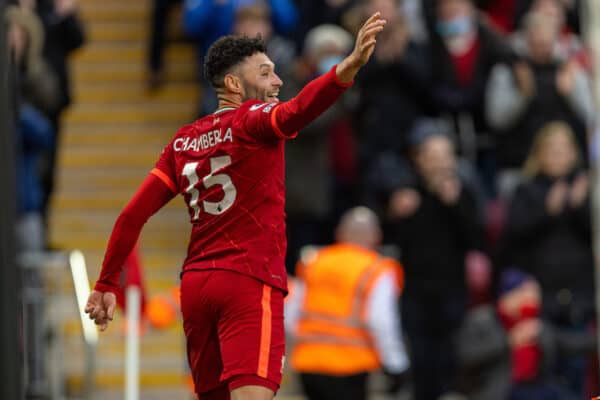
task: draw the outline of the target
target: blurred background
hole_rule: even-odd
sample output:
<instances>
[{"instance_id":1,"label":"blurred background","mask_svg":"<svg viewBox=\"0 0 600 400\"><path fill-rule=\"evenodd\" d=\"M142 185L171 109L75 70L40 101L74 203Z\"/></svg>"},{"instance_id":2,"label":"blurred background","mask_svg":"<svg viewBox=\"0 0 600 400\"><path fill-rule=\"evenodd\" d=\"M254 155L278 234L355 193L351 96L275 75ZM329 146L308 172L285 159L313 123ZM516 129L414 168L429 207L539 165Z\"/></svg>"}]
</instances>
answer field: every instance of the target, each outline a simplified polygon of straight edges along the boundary
<instances>
[{"instance_id":1,"label":"blurred background","mask_svg":"<svg viewBox=\"0 0 600 400\"><path fill-rule=\"evenodd\" d=\"M388 22L372 58L342 99L286 146L288 253L286 265L293 287L307 282L296 266L310 264L307 248L321 248L341 240L335 232L342 215L354 206L367 206L376 216L382 232L374 247L396 260L404 280L397 302L397 334L411 367L391 373L382 360L367 383L371 399L587 399L600 394L596 331L593 189L598 137L595 133L597 111L592 70L600 33L600 5L597 1L559 0L17 0L0 2L0 125L0 203L0 301L3 318L0 344L1 399L123 399L127 328L123 307L107 332L98 335L83 326L77 302L97 277L113 222L180 126L215 110L217 98L202 77L202 59L209 45L222 34L261 35L284 83L281 99L290 99L311 79L327 71L353 49L353 36L366 16L378 9ZM151 219L124 268L123 287L141 288L139 380L141 399L192 399L178 305L179 270L185 255L190 228L184 206L176 199ZM292 366L287 367L278 399L305 399L306 374L321 372L301 369L292 357L297 327L288 328Z\"/></svg>"}]
</instances>

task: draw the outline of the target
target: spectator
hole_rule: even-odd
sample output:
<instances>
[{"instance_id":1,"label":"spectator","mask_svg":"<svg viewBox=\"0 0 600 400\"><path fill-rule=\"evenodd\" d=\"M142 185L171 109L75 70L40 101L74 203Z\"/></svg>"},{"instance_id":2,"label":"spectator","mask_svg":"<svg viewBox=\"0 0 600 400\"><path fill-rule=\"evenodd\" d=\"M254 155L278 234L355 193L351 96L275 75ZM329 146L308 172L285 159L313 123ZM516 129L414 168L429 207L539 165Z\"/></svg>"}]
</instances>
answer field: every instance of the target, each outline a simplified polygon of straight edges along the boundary
<instances>
[{"instance_id":1,"label":"spectator","mask_svg":"<svg viewBox=\"0 0 600 400\"><path fill-rule=\"evenodd\" d=\"M183 21L184 32L196 42L198 57L199 78L202 90L202 98L200 108L200 115L205 115L211 113L216 109L217 101L215 92L204 78L202 70L203 59L210 44L220 37L233 32L237 10L246 6L262 2L262 0L245 0L241 1L227 0L222 1L210 0L203 1L193 0L184 0ZM290 0L267 0L266 4L270 11L271 19L275 32L282 34L286 34L292 31L296 25L298 16L294 3Z\"/></svg>"},{"instance_id":2,"label":"spectator","mask_svg":"<svg viewBox=\"0 0 600 400\"><path fill-rule=\"evenodd\" d=\"M14 58L18 71L21 75L18 84L19 95L17 131L20 136L20 151L19 181L20 216L17 230L21 251L42 251L44 247L44 229L42 221L43 195L38 168L41 151L50 147L53 141L54 131L50 122L43 113L54 109L58 103L58 86L56 78L42 57L42 48L44 41L44 31L40 20L31 10L25 7L9 6L6 10L6 16L9 22L9 47Z\"/></svg>"},{"instance_id":3,"label":"spectator","mask_svg":"<svg viewBox=\"0 0 600 400\"><path fill-rule=\"evenodd\" d=\"M530 149L535 134L546 123L555 120L563 120L575 131L580 150L585 152L586 146L585 129L594 112L589 79L584 71L575 60L568 61L557 57L556 48L558 25L540 15L533 13L526 18L523 34L527 45L522 49L521 60L516 62L512 66L501 64L494 67L487 91L487 107L486 112L489 123L499 132L499 164L504 173L500 180L501 192L510 193L513 187L516 173L515 169L522 165Z\"/></svg>"},{"instance_id":4,"label":"spectator","mask_svg":"<svg viewBox=\"0 0 600 400\"><path fill-rule=\"evenodd\" d=\"M560 362L560 358L566 354L593 354L596 340L592 334L584 333L562 332L540 315L541 299L539 284L533 277L516 268L508 268L501 274L499 285L499 297L496 309L491 305L482 306L470 311L460 331L458 345L461 364L467 383L466 394L473 400L519 400L523 399L550 400L571 400L576 398L561 381L555 371Z\"/></svg>"},{"instance_id":5,"label":"spectator","mask_svg":"<svg viewBox=\"0 0 600 400\"><path fill-rule=\"evenodd\" d=\"M481 224L476 195L469 182L459 174L458 164L450 138L438 131L425 131L414 136L413 157L416 173L413 181L400 185L390 194L388 211L391 222L389 241L399 246L406 275L406 289L403 298L403 317L411 351L411 363L413 367L415 400L431 400L457 389L454 336L462 321L467 305L467 295L465 271L465 258L468 251L480 247L479 241Z\"/></svg>"},{"instance_id":6,"label":"spectator","mask_svg":"<svg viewBox=\"0 0 600 400\"><path fill-rule=\"evenodd\" d=\"M335 129L348 120L348 100L351 95L345 94L343 98L305 128L295 141L286 144L286 204L288 247L286 264L289 272L292 273L299 256L300 249L307 244L329 244L333 239L334 189L335 176L329 149L330 138L337 133ZM322 25L311 30L306 37L303 56L294 75L282 88L282 96L287 98L286 93L294 93L315 77L329 70L343 58L351 49L353 44L351 35L343 29L334 25ZM334 151L342 151L343 142L338 140Z\"/></svg>"},{"instance_id":7,"label":"spectator","mask_svg":"<svg viewBox=\"0 0 600 400\"><path fill-rule=\"evenodd\" d=\"M297 2L299 15L298 24L292 35L293 38L298 48L304 51L303 46L305 43L305 39L309 31L318 26L329 24L347 27L347 21L348 15L351 15L354 7L360 0L313 0L311 1L301 1Z\"/></svg>"},{"instance_id":8,"label":"spectator","mask_svg":"<svg viewBox=\"0 0 600 400\"><path fill-rule=\"evenodd\" d=\"M431 41L431 56L430 63L433 67L431 93L438 113L450 115L455 122L460 141L460 151L472 162L476 161L489 194L494 194L495 167L494 162L495 145L484 117L485 103L485 88L493 66L500 62L508 60L510 56L510 49L500 36L482 21L471 0L439 0L436 2L434 30Z\"/></svg>"},{"instance_id":9,"label":"spectator","mask_svg":"<svg viewBox=\"0 0 600 400\"><path fill-rule=\"evenodd\" d=\"M266 44L268 57L279 67L277 73L284 82L290 78L295 61L296 53L292 42L274 31L271 15L271 11L266 4L259 2L240 7L236 12L233 33L244 36L253 37L260 36Z\"/></svg>"},{"instance_id":10,"label":"spectator","mask_svg":"<svg viewBox=\"0 0 600 400\"><path fill-rule=\"evenodd\" d=\"M360 91L360 101L358 116L360 134L361 170L367 171L382 152L389 151L406 156L408 145L408 134L415 120L429 110L428 83L430 66L427 62L426 47L411 41L406 21L400 11L397 0L365 0L365 12L369 15L376 9L386 10L384 17L388 21L386 29L378 39L378 45L374 56L359 75L357 83Z\"/></svg>"},{"instance_id":11,"label":"spectator","mask_svg":"<svg viewBox=\"0 0 600 400\"><path fill-rule=\"evenodd\" d=\"M583 304L593 306L593 259L591 245L590 191L588 174L583 168L580 154L572 130L563 122L551 122L543 127L536 137L523 171L526 180L519 186L511 203L506 233L507 246L512 256L509 260L525 266L540 282L546 300L555 302L560 291L565 288L574 291L572 300L586 299ZM581 309L573 315L583 315ZM587 313L589 320L591 309Z\"/></svg>"},{"instance_id":12,"label":"spectator","mask_svg":"<svg viewBox=\"0 0 600 400\"><path fill-rule=\"evenodd\" d=\"M562 29L561 30L573 32L579 35L581 27L579 14L581 9L582 4L580 0L517 0L517 5L515 25L518 26L530 11L540 11L549 17L560 16Z\"/></svg>"},{"instance_id":13,"label":"spectator","mask_svg":"<svg viewBox=\"0 0 600 400\"><path fill-rule=\"evenodd\" d=\"M152 8L151 27L151 33L148 52L148 89L153 90L162 85L164 79L163 62L163 55L167 33L167 23L171 9L183 0L154 0Z\"/></svg>"},{"instance_id":14,"label":"spectator","mask_svg":"<svg viewBox=\"0 0 600 400\"><path fill-rule=\"evenodd\" d=\"M395 393L402 386L408 367L408 362L401 335L397 301L402 285L402 267L393 260L380 256L376 250L381 240L381 233L377 218L372 211L364 207L356 207L344 214L336 231L337 243L326 247L303 259L293 292L286 304L286 329L294 335L295 343L291 357L292 368L300 373L302 385L309 400L327 400L337 398L348 400L367 400L367 378L370 373L382 368L389 379L388 392Z\"/></svg>"},{"instance_id":15,"label":"spectator","mask_svg":"<svg viewBox=\"0 0 600 400\"><path fill-rule=\"evenodd\" d=\"M48 147L54 136L51 123L40 110L50 110L57 105L58 97L56 78L42 57L42 48L44 41L44 32L41 22L31 9L23 6L7 6L2 16L7 23L8 48L11 59L10 65L15 67L15 96L14 109L16 116L15 123L18 153L16 158L18 207L17 223L15 228L17 250L20 255L44 251L44 227L41 214L42 206L42 193L38 171L39 155L41 150ZM44 310L43 281L40 270L34 269L23 269L21 279L27 294L23 304L23 312L27 328L22 339L26 349L24 360L28 372L24 386L27 398L38 398L48 393L44 339Z\"/></svg>"},{"instance_id":16,"label":"spectator","mask_svg":"<svg viewBox=\"0 0 600 400\"><path fill-rule=\"evenodd\" d=\"M525 181L518 187L510 205L505 239L506 253L505 263L516 263L520 265L540 282L543 298L542 315L560 329L584 331L594 319L594 262L591 239L590 191L588 174L582 167L582 162L574 134L567 124L560 122L553 122L544 126L536 137L524 168ZM569 375L575 375L571 380L572 387L583 388L583 361L570 359L561 363Z\"/></svg>"},{"instance_id":17,"label":"spectator","mask_svg":"<svg viewBox=\"0 0 600 400\"><path fill-rule=\"evenodd\" d=\"M43 53L47 62L58 79L59 97L58 104L47 114L53 126L55 136L52 145L44 154L44 161L42 171L43 199L43 208L44 216L47 216L50 200L54 187L57 151L60 145L61 121L61 116L63 112L71 103L70 71L69 70L68 59L71 53L81 47L85 40L82 24L78 17L76 0L37 0L37 13L42 21L46 34Z\"/></svg>"}]
</instances>

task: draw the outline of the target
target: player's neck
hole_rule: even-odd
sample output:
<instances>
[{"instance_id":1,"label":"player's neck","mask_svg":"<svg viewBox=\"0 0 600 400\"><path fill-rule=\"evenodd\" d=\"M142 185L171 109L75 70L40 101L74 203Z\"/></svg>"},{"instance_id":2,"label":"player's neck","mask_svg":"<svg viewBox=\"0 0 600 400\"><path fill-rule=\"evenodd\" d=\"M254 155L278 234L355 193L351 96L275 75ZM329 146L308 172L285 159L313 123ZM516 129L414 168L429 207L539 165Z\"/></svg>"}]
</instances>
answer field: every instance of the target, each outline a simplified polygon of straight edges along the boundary
<instances>
[{"instance_id":1,"label":"player's neck","mask_svg":"<svg viewBox=\"0 0 600 400\"><path fill-rule=\"evenodd\" d=\"M242 100L240 96L233 94L230 95L226 94L219 94L218 97L218 103L217 110L219 110L225 108L230 108L232 107L237 108L242 104Z\"/></svg>"}]
</instances>

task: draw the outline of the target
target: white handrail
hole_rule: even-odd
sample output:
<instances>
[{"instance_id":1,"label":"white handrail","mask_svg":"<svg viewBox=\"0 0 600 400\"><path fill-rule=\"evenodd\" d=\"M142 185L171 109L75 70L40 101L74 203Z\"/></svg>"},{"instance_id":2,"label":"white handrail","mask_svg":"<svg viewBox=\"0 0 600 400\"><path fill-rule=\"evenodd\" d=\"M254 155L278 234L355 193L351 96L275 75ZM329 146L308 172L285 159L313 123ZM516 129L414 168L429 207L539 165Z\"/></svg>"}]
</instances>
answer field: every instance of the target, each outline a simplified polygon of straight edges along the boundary
<instances>
[{"instance_id":1,"label":"white handrail","mask_svg":"<svg viewBox=\"0 0 600 400\"><path fill-rule=\"evenodd\" d=\"M90 288L85 261L82 251L74 250L69 254L69 261L76 295L79 313L83 331L84 339L88 345L95 346L98 342L98 331L93 321L88 318L84 311L85 306L90 293Z\"/></svg>"},{"instance_id":2,"label":"white handrail","mask_svg":"<svg viewBox=\"0 0 600 400\"><path fill-rule=\"evenodd\" d=\"M127 331L126 340L125 363L125 400L139 400L139 358L140 338L139 331L141 295L139 287L131 285L127 288L126 295L126 309Z\"/></svg>"}]
</instances>

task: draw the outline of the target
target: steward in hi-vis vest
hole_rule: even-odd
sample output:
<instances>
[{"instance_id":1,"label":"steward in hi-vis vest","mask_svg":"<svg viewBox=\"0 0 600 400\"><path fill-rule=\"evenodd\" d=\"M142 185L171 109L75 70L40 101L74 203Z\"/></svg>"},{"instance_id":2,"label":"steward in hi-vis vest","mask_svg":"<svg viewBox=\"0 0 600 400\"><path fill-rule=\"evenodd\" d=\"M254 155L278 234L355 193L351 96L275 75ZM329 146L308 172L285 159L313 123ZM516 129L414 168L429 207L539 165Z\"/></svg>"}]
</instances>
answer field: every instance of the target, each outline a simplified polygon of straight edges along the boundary
<instances>
[{"instance_id":1,"label":"steward in hi-vis vest","mask_svg":"<svg viewBox=\"0 0 600 400\"><path fill-rule=\"evenodd\" d=\"M403 285L403 273L401 265L393 259L383 257L374 250L380 242L381 235L376 215L366 207L357 207L344 214L336 233L338 242L303 257L298 267L297 278L291 286L292 291L286 305L286 326L293 337L294 347L291 354L291 367L299 373L308 399L313 400L329 398L366 399L368 373L381 369L397 381L403 376L409 366L402 339L398 306L398 298Z\"/></svg>"}]
</instances>

